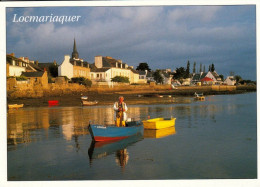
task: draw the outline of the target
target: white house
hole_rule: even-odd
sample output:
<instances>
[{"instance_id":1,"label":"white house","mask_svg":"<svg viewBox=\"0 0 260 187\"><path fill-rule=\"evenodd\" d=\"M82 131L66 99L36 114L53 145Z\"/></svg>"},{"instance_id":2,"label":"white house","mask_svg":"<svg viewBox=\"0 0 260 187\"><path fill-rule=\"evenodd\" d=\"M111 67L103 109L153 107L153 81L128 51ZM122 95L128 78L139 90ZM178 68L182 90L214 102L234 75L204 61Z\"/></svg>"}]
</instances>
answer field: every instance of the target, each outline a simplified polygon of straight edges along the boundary
<instances>
[{"instance_id":1,"label":"white house","mask_svg":"<svg viewBox=\"0 0 260 187\"><path fill-rule=\"evenodd\" d=\"M236 83L236 81L233 76L229 76L225 79L224 84L229 85L235 85Z\"/></svg>"},{"instance_id":2,"label":"white house","mask_svg":"<svg viewBox=\"0 0 260 187\"><path fill-rule=\"evenodd\" d=\"M70 55L65 55L64 57L64 61L62 63L58 68L58 76L67 76L70 80L73 76L73 66L70 62Z\"/></svg>"},{"instance_id":3,"label":"white house","mask_svg":"<svg viewBox=\"0 0 260 187\"><path fill-rule=\"evenodd\" d=\"M215 72L216 71L212 72L208 71L207 73L203 73L203 72L196 74L193 75L192 80L191 79L192 84L196 84L197 82L201 82L201 80L207 77L207 78L212 79L212 84L218 84L222 83L221 77Z\"/></svg>"}]
</instances>

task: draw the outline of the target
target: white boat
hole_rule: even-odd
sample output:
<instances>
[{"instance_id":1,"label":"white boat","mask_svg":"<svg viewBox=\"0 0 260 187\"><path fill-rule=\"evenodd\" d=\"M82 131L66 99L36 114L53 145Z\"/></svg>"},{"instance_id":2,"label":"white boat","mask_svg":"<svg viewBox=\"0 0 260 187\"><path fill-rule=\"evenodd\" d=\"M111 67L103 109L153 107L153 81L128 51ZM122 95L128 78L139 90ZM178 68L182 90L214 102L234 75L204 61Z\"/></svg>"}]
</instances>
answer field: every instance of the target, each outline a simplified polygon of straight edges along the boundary
<instances>
[{"instance_id":1,"label":"white boat","mask_svg":"<svg viewBox=\"0 0 260 187\"><path fill-rule=\"evenodd\" d=\"M81 96L81 100L87 100L89 98L86 96Z\"/></svg>"}]
</instances>

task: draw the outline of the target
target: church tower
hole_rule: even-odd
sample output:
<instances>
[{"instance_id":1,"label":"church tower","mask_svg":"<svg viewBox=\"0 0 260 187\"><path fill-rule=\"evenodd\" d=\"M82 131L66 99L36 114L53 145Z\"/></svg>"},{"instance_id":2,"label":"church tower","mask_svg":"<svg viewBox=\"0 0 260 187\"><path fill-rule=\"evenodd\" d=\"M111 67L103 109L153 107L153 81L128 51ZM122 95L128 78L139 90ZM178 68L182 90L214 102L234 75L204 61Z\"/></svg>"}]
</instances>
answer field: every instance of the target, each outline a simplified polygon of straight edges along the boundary
<instances>
[{"instance_id":1,"label":"church tower","mask_svg":"<svg viewBox=\"0 0 260 187\"><path fill-rule=\"evenodd\" d=\"M79 55L77 51L75 37L74 39L74 43L72 55L72 59L79 59Z\"/></svg>"}]
</instances>

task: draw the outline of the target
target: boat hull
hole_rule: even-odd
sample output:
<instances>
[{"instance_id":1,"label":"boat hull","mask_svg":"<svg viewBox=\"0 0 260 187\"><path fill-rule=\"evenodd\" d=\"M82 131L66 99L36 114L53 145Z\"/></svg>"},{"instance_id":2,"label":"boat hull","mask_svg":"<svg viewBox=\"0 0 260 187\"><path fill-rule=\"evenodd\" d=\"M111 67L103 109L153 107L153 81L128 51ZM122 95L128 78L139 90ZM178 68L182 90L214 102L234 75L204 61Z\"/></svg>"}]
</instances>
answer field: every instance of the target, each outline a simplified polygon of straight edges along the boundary
<instances>
[{"instance_id":1,"label":"boat hull","mask_svg":"<svg viewBox=\"0 0 260 187\"><path fill-rule=\"evenodd\" d=\"M85 106L90 106L95 105L99 102L97 101L90 101L82 100L82 105Z\"/></svg>"},{"instance_id":2,"label":"boat hull","mask_svg":"<svg viewBox=\"0 0 260 187\"><path fill-rule=\"evenodd\" d=\"M100 125L89 125L89 130L92 138L95 142L104 141L115 141L127 138L138 133L143 133L143 127L142 123L137 124L139 125L132 125L125 127L108 126Z\"/></svg>"},{"instance_id":3,"label":"boat hull","mask_svg":"<svg viewBox=\"0 0 260 187\"><path fill-rule=\"evenodd\" d=\"M25 105L23 104L9 104L8 107L9 109L16 108L14 109L21 108Z\"/></svg>"},{"instance_id":4,"label":"boat hull","mask_svg":"<svg viewBox=\"0 0 260 187\"><path fill-rule=\"evenodd\" d=\"M161 129L170 127L175 126L175 122L176 118L171 118L167 119L163 118L156 118L152 119L143 121L144 129Z\"/></svg>"}]
</instances>

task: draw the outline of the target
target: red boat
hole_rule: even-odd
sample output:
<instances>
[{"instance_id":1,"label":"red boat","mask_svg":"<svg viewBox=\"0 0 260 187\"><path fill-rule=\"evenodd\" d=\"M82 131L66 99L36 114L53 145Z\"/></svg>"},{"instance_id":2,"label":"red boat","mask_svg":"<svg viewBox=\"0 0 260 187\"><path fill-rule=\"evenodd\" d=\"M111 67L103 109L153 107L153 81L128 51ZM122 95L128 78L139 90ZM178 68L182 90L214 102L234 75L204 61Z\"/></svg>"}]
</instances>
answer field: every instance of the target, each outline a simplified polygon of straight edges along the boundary
<instances>
[{"instance_id":1,"label":"red boat","mask_svg":"<svg viewBox=\"0 0 260 187\"><path fill-rule=\"evenodd\" d=\"M58 100L49 100L48 102L49 106L54 106L59 104Z\"/></svg>"}]
</instances>

